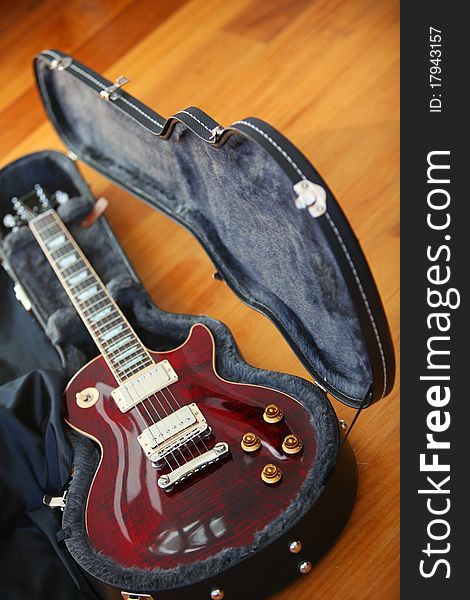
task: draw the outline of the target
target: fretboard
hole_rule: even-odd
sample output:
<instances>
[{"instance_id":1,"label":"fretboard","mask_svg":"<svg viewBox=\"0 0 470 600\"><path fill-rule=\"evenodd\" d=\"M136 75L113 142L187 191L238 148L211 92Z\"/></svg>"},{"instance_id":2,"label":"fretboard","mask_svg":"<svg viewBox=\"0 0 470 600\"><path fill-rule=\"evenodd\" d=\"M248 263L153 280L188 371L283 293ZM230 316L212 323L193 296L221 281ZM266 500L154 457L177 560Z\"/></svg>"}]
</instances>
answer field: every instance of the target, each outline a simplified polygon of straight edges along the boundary
<instances>
[{"instance_id":1,"label":"fretboard","mask_svg":"<svg viewBox=\"0 0 470 600\"><path fill-rule=\"evenodd\" d=\"M147 351L85 256L55 211L50 210L29 221L30 228L59 279L63 287L117 380L122 382L154 362Z\"/></svg>"}]
</instances>

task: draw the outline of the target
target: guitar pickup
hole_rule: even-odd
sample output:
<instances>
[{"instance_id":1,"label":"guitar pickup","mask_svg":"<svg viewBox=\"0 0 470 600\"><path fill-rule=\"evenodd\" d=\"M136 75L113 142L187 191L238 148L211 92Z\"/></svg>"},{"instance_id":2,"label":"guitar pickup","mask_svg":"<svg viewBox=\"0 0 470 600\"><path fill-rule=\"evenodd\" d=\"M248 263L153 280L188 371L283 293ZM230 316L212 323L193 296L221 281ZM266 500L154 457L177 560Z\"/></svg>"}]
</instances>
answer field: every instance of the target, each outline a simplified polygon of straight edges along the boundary
<instances>
[{"instance_id":1,"label":"guitar pickup","mask_svg":"<svg viewBox=\"0 0 470 600\"><path fill-rule=\"evenodd\" d=\"M138 441L148 458L154 463L158 463L166 456L196 437L209 431L206 420L195 403L184 406L147 428L137 437Z\"/></svg>"},{"instance_id":2,"label":"guitar pickup","mask_svg":"<svg viewBox=\"0 0 470 600\"><path fill-rule=\"evenodd\" d=\"M111 394L121 412L126 412L147 398L164 388L178 381L178 377L168 360L163 360L137 373L111 392Z\"/></svg>"}]
</instances>

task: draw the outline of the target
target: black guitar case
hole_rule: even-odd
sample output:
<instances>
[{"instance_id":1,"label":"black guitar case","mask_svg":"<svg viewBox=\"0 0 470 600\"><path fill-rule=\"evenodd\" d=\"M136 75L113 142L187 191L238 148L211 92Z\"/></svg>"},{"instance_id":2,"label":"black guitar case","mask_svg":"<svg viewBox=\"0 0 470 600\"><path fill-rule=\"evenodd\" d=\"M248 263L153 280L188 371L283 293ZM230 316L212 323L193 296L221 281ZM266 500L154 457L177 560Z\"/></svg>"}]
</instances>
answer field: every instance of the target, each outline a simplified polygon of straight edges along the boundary
<instances>
[{"instance_id":1,"label":"black guitar case","mask_svg":"<svg viewBox=\"0 0 470 600\"><path fill-rule=\"evenodd\" d=\"M87 492L100 456L92 442L70 431L62 424L62 394L67 380L98 352L27 226L1 232L1 259L6 272L0 275L1 294L0 403L0 446L2 509L1 582L7 598L85 598L183 600L265 598L293 579L307 573L338 536L352 510L357 484L355 460L325 392L360 410L387 396L394 383L394 357L388 327L376 287L359 245L331 191L309 161L275 129L255 118L243 119L225 128L194 106L165 119L124 91L119 80L114 84L59 51L44 51L33 61L38 85L49 119L71 151L69 156L50 150L25 156L0 171L0 218L11 212L11 198L25 194L38 183L51 192L65 191L70 199L59 207L59 213L146 346L161 351L181 345L194 322L203 322L213 333L217 346L217 370L225 379L274 387L301 400L310 412L318 449L316 460L297 498L283 516L255 535L250 545L174 571L125 569L93 550L85 534L84 515ZM244 362L227 327L212 318L163 312L152 303L103 216L87 229L80 225L96 201L75 165L77 157L189 230L207 251L220 277L243 301L272 319L317 384L291 375L260 370ZM23 563L29 576L17 568Z\"/></svg>"}]
</instances>

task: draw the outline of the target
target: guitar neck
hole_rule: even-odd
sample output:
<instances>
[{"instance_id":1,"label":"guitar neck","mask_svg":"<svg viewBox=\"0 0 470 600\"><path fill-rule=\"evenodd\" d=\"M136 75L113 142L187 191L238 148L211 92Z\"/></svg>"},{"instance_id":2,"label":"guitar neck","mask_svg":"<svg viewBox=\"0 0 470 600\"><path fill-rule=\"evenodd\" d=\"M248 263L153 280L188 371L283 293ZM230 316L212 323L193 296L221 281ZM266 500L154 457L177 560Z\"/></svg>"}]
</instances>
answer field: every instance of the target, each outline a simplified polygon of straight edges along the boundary
<instances>
[{"instance_id":1,"label":"guitar neck","mask_svg":"<svg viewBox=\"0 0 470 600\"><path fill-rule=\"evenodd\" d=\"M58 215L54 210L49 210L29 221L29 226L66 292L118 382L123 382L137 372L153 364L153 360L111 296L108 291Z\"/></svg>"}]
</instances>

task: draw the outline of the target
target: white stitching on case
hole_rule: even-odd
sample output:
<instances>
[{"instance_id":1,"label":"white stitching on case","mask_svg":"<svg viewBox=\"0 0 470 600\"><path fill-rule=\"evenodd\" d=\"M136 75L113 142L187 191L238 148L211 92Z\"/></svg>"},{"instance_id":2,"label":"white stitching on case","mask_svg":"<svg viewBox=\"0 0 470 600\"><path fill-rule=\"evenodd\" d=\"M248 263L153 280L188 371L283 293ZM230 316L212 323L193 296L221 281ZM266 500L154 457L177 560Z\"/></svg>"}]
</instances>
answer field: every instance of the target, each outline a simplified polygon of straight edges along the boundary
<instances>
[{"instance_id":1,"label":"white stitching on case","mask_svg":"<svg viewBox=\"0 0 470 600\"><path fill-rule=\"evenodd\" d=\"M163 125L145 113L145 112L122 96L120 99L150 121L155 124L161 128L163 128ZM106 89L107 86L74 64L69 67L73 69L92 81L102 89Z\"/></svg>"},{"instance_id":2,"label":"white stitching on case","mask_svg":"<svg viewBox=\"0 0 470 600\"><path fill-rule=\"evenodd\" d=\"M383 367L384 379L382 398L384 397L387 385L387 374L385 357L377 327L370 308L369 304L353 262L341 236L336 226L327 212L326 217L329 223L336 235L345 254L351 269L352 270L368 313L379 347Z\"/></svg>"},{"instance_id":3,"label":"white stitching on case","mask_svg":"<svg viewBox=\"0 0 470 600\"><path fill-rule=\"evenodd\" d=\"M361 282L348 251L339 231L327 212L325 215L330 226L338 239L352 271L366 308L379 348L382 364L384 378L384 382L382 394L382 398L384 397L387 385L387 373L385 357L382 344L380 338L376 324ZM241 120L234 123L234 125L240 123L252 128L258 132L272 144L289 162L300 176L307 179L301 170L292 159L270 136L254 125L244 120ZM347 398L356 399L342 392Z\"/></svg>"},{"instance_id":4,"label":"white stitching on case","mask_svg":"<svg viewBox=\"0 0 470 600\"><path fill-rule=\"evenodd\" d=\"M269 136L264 132L260 129L254 125L244 120L240 120L232 124L243 124L250 127L255 130L268 140L288 161L291 165L302 178L306 179L305 175L304 175L300 169L287 153Z\"/></svg>"},{"instance_id":5,"label":"white stitching on case","mask_svg":"<svg viewBox=\"0 0 470 600\"><path fill-rule=\"evenodd\" d=\"M121 97L120 100L132 107L132 108L152 122L161 128L163 128L163 125L151 117L138 107L123 97Z\"/></svg>"},{"instance_id":6,"label":"white stitching on case","mask_svg":"<svg viewBox=\"0 0 470 600\"><path fill-rule=\"evenodd\" d=\"M78 72L87 78L92 81L102 89L106 89L107 86L88 73L77 66L73 63L72 63L70 67L72 69Z\"/></svg>"},{"instance_id":7,"label":"white stitching on case","mask_svg":"<svg viewBox=\"0 0 470 600\"><path fill-rule=\"evenodd\" d=\"M183 113L188 115L192 118L208 131L212 134L212 130L208 128L205 124L192 114L188 111L184 110L182 110L175 114L178 114Z\"/></svg>"}]
</instances>

